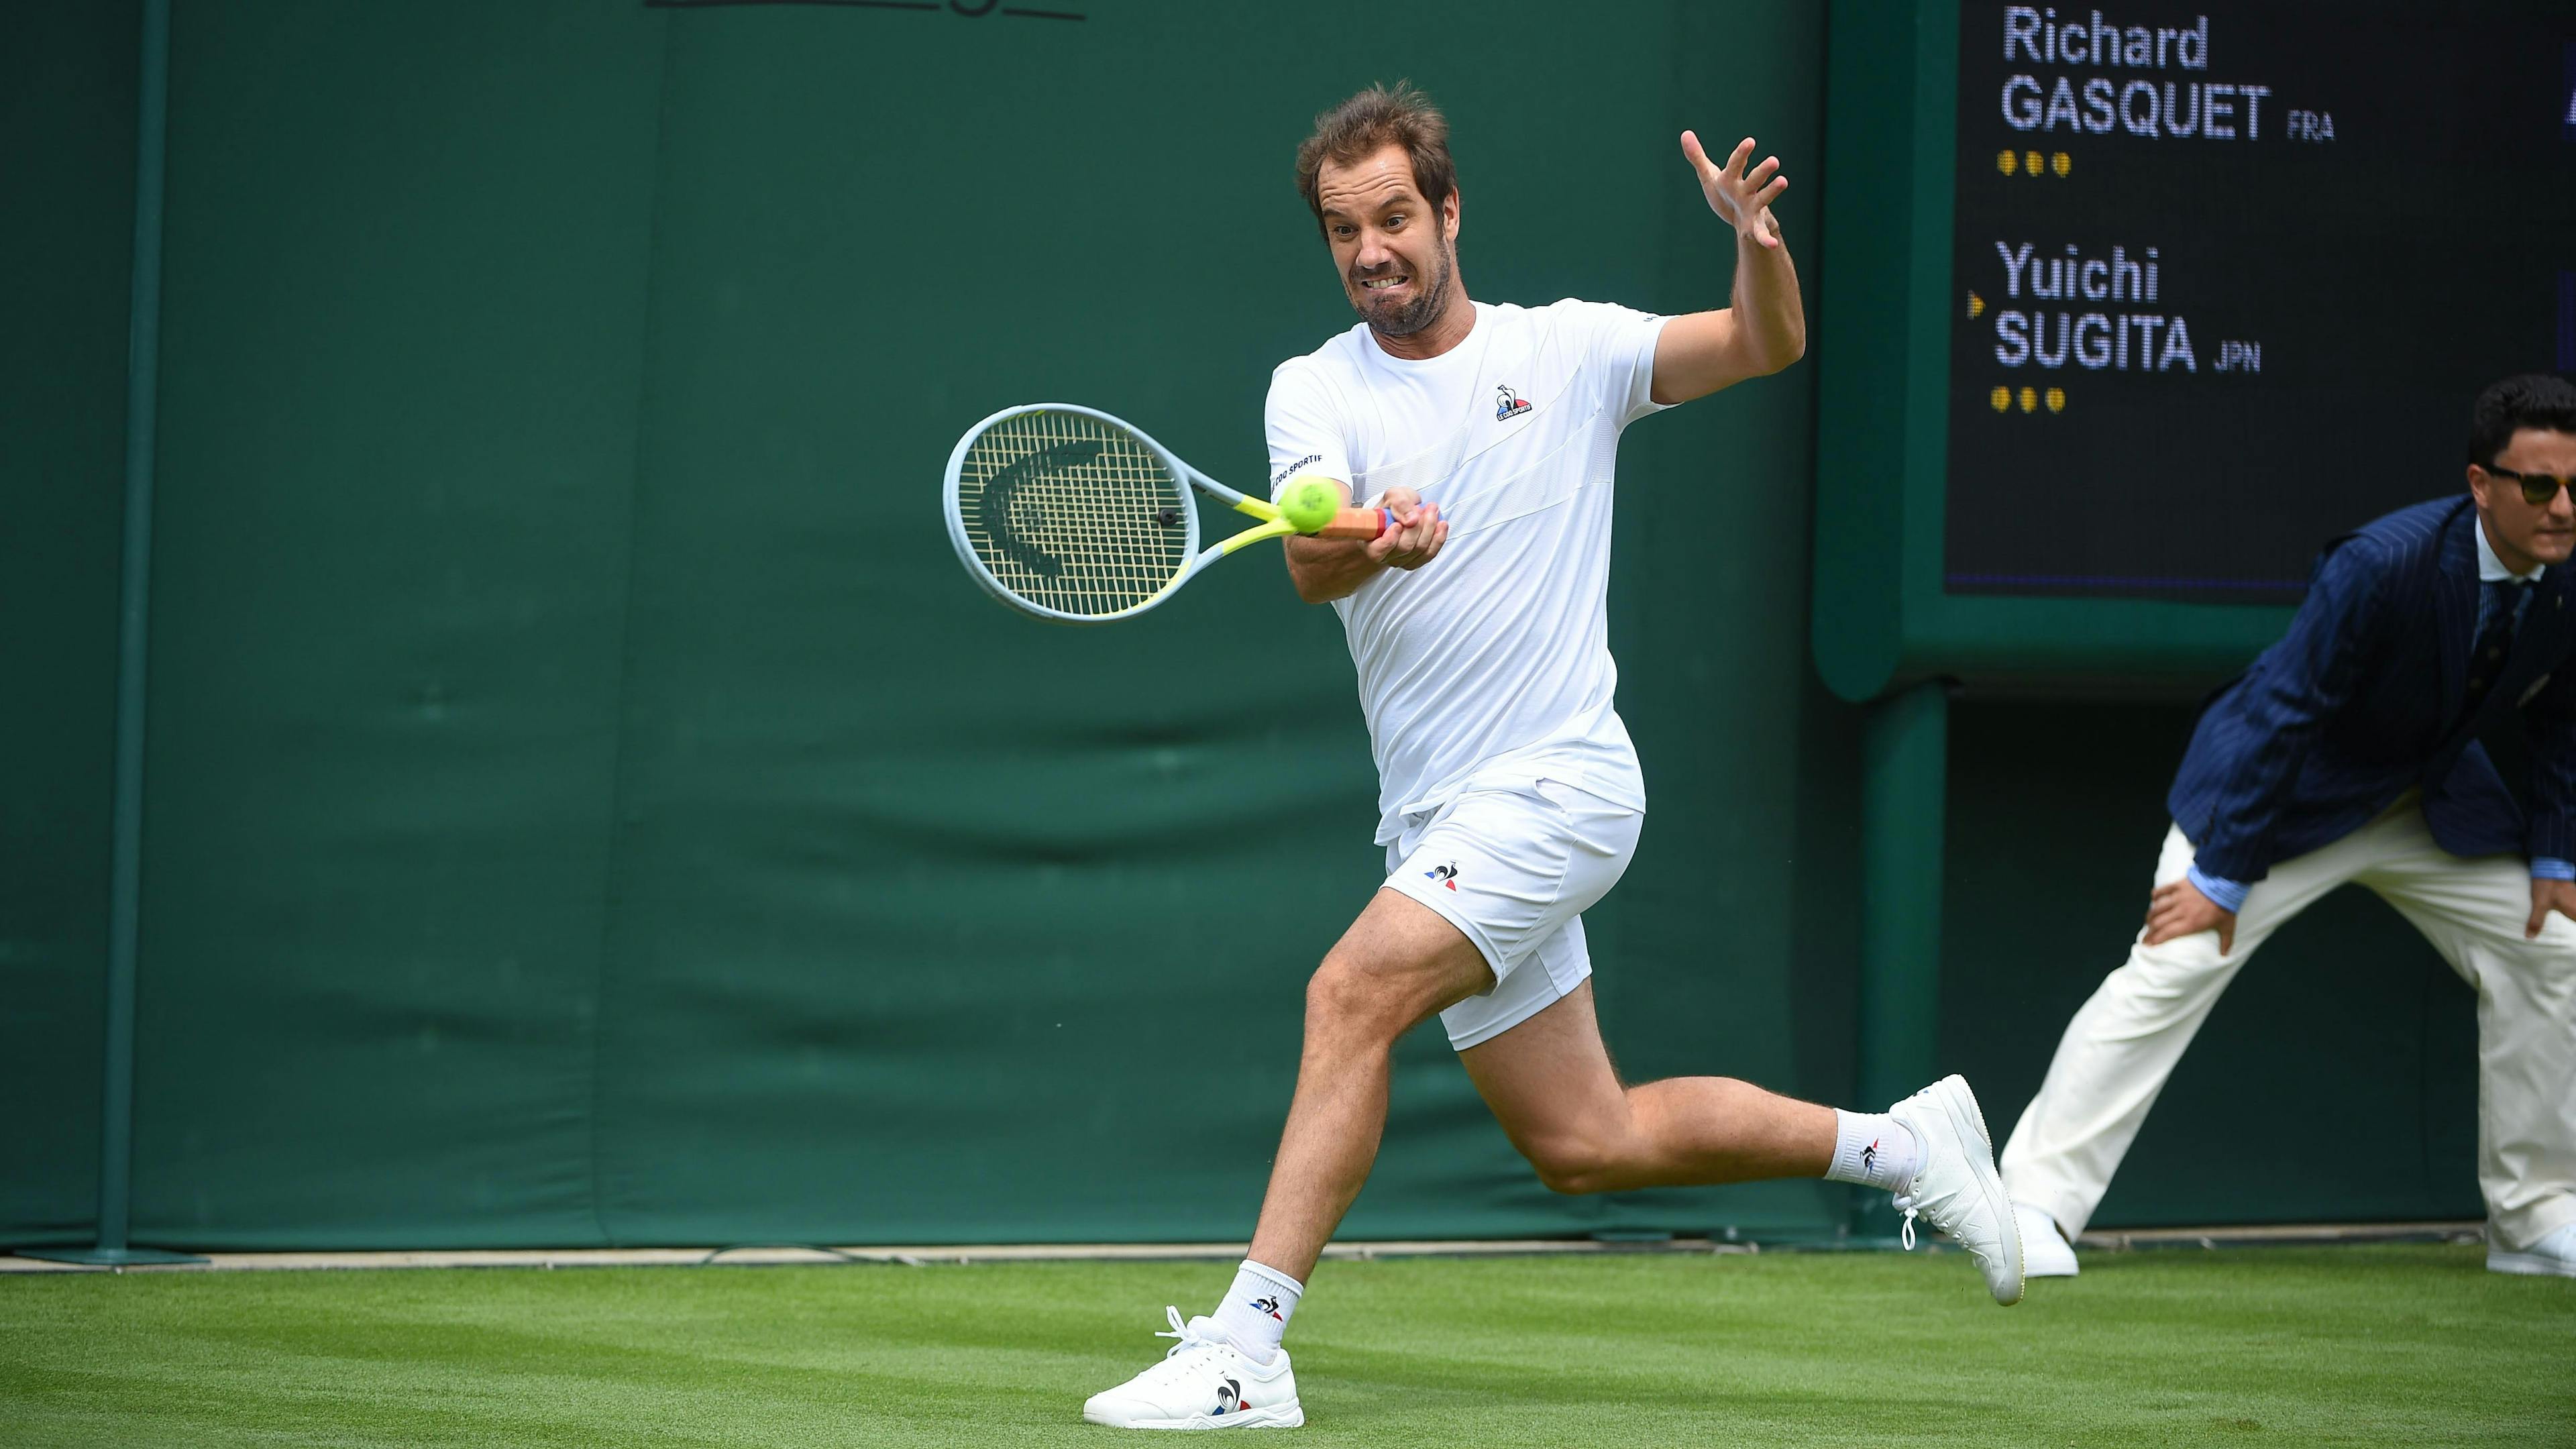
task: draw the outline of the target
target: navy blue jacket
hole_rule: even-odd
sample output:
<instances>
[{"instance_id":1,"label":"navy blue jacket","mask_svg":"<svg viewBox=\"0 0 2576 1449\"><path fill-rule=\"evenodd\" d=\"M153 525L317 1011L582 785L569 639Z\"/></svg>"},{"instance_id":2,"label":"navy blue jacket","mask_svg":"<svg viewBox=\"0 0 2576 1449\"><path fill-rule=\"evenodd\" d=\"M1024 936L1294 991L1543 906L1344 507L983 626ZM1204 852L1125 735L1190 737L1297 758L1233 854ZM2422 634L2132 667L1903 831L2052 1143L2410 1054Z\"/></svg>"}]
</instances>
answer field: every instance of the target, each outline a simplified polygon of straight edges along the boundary
<instances>
[{"instance_id":1,"label":"navy blue jacket","mask_svg":"<svg viewBox=\"0 0 2576 1449\"><path fill-rule=\"evenodd\" d=\"M2529 857L2576 857L2576 565L2551 567L2537 584L2502 672L2472 719L2462 715L2478 608L2477 515L2466 493L2401 509L2330 542L2318 560L2309 592L2286 635L2212 698L2200 719L2167 801L2172 819L2196 848L2195 866L2206 875L2251 884L2278 862L2321 848L2367 823L2409 788L2420 787L2427 824L2440 847L2463 857L2514 851ZM2532 811L2528 822L2475 736L2479 729L2519 706L2530 739Z\"/></svg>"}]
</instances>

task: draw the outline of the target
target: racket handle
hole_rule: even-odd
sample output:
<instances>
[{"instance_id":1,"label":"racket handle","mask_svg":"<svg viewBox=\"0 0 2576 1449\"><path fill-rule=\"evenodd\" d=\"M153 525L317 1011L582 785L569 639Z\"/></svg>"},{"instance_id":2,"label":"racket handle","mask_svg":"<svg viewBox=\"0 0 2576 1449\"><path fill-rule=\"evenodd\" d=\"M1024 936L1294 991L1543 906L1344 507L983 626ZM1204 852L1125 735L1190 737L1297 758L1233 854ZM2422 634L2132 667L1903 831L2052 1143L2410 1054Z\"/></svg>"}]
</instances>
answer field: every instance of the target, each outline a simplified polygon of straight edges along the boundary
<instances>
[{"instance_id":1,"label":"racket handle","mask_svg":"<svg viewBox=\"0 0 2576 1449\"><path fill-rule=\"evenodd\" d=\"M1334 520L1311 536L1327 539L1354 540L1372 540L1393 526L1392 515L1386 509L1345 508L1339 510Z\"/></svg>"}]
</instances>

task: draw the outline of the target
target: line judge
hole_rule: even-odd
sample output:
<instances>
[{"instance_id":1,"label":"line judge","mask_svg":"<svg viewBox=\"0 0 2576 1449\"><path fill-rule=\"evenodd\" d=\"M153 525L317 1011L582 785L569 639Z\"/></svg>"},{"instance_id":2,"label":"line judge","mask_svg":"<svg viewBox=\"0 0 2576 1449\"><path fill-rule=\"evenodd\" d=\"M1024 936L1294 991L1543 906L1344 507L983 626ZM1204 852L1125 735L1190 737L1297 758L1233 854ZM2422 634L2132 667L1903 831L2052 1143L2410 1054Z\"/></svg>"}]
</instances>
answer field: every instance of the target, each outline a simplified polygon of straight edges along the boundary
<instances>
[{"instance_id":1,"label":"line judge","mask_svg":"<svg viewBox=\"0 0 2576 1449\"><path fill-rule=\"evenodd\" d=\"M2170 817L2145 924L2128 958L2077 1013L2001 1157L2031 1276L2074 1276L2073 1238L2084 1230L2167 1077L2233 975L2275 930L2330 890L2351 881L2372 889L2408 919L2476 993L2480 1036L2479 1179L2488 1209L2488 1267L2500 1272L2576 1275L2576 863L2576 524L2576 386L2537 374L2498 382L2474 403L2465 493L2403 508L2329 543L2289 632L2212 700L2199 721L2167 801ZM2531 742L2531 808L2526 818L2476 739L2480 728L2519 710Z\"/></svg>"}]
</instances>

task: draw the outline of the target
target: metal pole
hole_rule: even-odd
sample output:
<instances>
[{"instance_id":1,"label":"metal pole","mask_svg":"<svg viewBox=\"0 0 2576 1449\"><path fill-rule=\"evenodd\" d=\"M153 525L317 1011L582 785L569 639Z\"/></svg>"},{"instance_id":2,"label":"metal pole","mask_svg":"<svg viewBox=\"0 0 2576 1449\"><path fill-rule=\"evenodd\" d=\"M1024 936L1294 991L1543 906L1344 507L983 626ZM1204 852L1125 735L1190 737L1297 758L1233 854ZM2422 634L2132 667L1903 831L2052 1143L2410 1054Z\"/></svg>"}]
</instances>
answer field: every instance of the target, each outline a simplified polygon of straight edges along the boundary
<instances>
[{"instance_id":1,"label":"metal pole","mask_svg":"<svg viewBox=\"0 0 2576 1449\"><path fill-rule=\"evenodd\" d=\"M166 143L169 0L143 0L131 295L112 842L111 912L106 995L97 1243L86 1250L30 1250L26 1256L108 1265L202 1261L189 1255L130 1246L134 1055L151 527L157 429L157 389Z\"/></svg>"},{"instance_id":2,"label":"metal pole","mask_svg":"<svg viewBox=\"0 0 2576 1449\"><path fill-rule=\"evenodd\" d=\"M1858 997L1858 1109L1877 1111L1933 1080L1938 1057L1941 908L1946 790L1948 685L1938 680L1919 684L1874 706L1864 737L1861 958ZM1894 1219L1883 1194L1857 1192L1853 1229L1865 1237L1893 1233Z\"/></svg>"}]
</instances>

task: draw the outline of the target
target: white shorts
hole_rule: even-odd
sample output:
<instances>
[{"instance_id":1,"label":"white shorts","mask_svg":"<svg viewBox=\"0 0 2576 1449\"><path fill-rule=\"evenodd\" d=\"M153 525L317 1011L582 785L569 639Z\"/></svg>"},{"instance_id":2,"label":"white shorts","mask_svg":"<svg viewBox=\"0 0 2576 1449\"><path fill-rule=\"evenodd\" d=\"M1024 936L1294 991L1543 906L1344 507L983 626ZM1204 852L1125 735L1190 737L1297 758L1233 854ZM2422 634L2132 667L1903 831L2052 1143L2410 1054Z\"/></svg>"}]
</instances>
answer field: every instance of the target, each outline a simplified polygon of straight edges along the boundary
<instances>
[{"instance_id":1,"label":"white shorts","mask_svg":"<svg viewBox=\"0 0 2576 1449\"><path fill-rule=\"evenodd\" d=\"M1431 812L1405 818L1405 833L1389 849L1389 887L1443 915L1480 950L1497 979L1494 986L1440 1014L1454 1049L1466 1050L1508 1030L1565 996L1592 974L1580 914L1614 887L1634 854L1643 814L1549 779L1530 784L1472 791Z\"/></svg>"}]
</instances>

